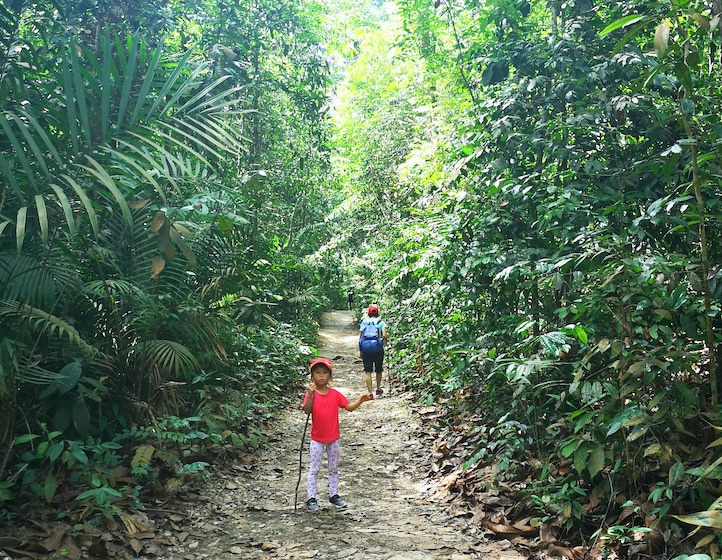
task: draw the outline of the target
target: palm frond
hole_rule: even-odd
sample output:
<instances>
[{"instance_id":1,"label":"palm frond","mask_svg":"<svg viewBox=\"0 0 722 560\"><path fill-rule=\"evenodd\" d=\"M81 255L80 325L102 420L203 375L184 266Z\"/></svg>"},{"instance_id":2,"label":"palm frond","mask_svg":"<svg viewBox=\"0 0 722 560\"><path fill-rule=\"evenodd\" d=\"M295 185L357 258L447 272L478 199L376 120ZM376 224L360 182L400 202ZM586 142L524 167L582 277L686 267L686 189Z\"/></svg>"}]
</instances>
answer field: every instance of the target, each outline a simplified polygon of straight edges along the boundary
<instances>
[{"instance_id":1,"label":"palm frond","mask_svg":"<svg viewBox=\"0 0 722 560\"><path fill-rule=\"evenodd\" d=\"M139 36L130 35L125 42L105 36L99 58L87 48L80 48L71 40L65 45L61 64L50 70L42 113L37 113L31 103L16 112L0 111L0 138L13 150L0 153L0 181L11 187L12 199L6 202L6 214L0 235L8 235L13 224L17 248L20 252L27 239L38 237L44 241L63 221L71 234L75 233L76 213L87 215L94 234L98 235L104 214L118 208L129 224L131 219L128 201L144 190L166 203L166 190L169 186L177 192L180 178L194 178L202 168L213 168L216 161L238 152L241 140L229 127L227 119L238 100L239 90L226 87L225 78L207 82L210 73L207 64L190 64L190 51L179 59L173 59L164 52L162 43L152 50ZM95 205L99 196L110 204Z\"/></svg>"},{"instance_id":2,"label":"palm frond","mask_svg":"<svg viewBox=\"0 0 722 560\"><path fill-rule=\"evenodd\" d=\"M99 356L99 351L85 341L74 327L59 317L32 306L16 301L1 299L0 304L0 317L12 318L18 322L25 322L35 331L38 336L56 337L67 340L76 345L85 353L92 357Z\"/></svg>"},{"instance_id":3,"label":"palm frond","mask_svg":"<svg viewBox=\"0 0 722 560\"><path fill-rule=\"evenodd\" d=\"M153 340L143 342L138 345L137 351L142 363L148 365L153 364L160 370L176 375L190 376L198 371L200 366L197 360L191 351L185 346L177 342L170 340Z\"/></svg>"},{"instance_id":4,"label":"palm frond","mask_svg":"<svg viewBox=\"0 0 722 560\"><path fill-rule=\"evenodd\" d=\"M34 193L38 192L38 182L29 159L25 146L23 133L24 127L21 128L19 136L11 125L7 118L8 112L0 112L0 128L4 134L3 135L11 145L14 151L14 158L20 166L27 181L32 188ZM13 170L8 165L8 170L12 177L11 181L19 185L21 184Z\"/></svg>"},{"instance_id":5,"label":"palm frond","mask_svg":"<svg viewBox=\"0 0 722 560\"><path fill-rule=\"evenodd\" d=\"M14 377L16 381L37 385L48 385L54 383L60 382L66 377L59 372L48 370L34 363L29 363L26 365L19 364Z\"/></svg>"}]
</instances>

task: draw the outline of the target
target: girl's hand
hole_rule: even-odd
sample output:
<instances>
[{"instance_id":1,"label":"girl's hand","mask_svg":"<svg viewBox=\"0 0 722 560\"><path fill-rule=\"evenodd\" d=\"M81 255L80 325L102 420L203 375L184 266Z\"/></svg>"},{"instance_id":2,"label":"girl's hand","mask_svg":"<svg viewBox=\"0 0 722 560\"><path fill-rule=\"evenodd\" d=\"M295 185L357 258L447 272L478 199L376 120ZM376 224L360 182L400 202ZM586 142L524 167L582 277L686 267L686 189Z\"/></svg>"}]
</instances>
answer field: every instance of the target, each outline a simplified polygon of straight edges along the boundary
<instances>
[{"instance_id":1,"label":"girl's hand","mask_svg":"<svg viewBox=\"0 0 722 560\"><path fill-rule=\"evenodd\" d=\"M308 387L307 391L309 396L312 396L316 389L316 385L313 383L311 383Z\"/></svg>"},{"instance_id":2,"label":"girl's hand","mask_svg":"<svg viewBox=\"0 0 722 560\"><path fill-rule=\"evenodd\" d=\"M373 397L369 394L363 394L360 398L361 402L364 402L372 400Z\"/></svg>"}]
</instances>

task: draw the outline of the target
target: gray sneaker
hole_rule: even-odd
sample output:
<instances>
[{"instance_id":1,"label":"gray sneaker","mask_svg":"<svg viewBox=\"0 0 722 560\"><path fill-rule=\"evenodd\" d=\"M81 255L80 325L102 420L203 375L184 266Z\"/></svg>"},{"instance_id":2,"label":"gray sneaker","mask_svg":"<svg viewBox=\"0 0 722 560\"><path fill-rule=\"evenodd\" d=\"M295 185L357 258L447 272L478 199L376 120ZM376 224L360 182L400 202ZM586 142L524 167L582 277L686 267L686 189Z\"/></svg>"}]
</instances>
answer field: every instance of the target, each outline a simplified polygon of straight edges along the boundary
<instances>
[{"instance_id":1,"label":"gray sneaker","mask_svg":"<svg viewBox=\"0 0 722 560\"><path fill-rule=\"evenodd\" d=\"M313 512L321 510L320 509L320 507L316 499L317 498L309 498L306 502L306 507L307 511Z\"/></svg>"},{"instance_id":2,"label":"gray sneaker","mask_svg":"<svg viewBox=\"0 0 722 560\"><path fill-rule=\"evenodd\" d=\"M337 494L333 496L332 496L329 501L334 507L341 509L341 508L345 508L347 505L345 501Z\"/></svg>"}]
</instances>

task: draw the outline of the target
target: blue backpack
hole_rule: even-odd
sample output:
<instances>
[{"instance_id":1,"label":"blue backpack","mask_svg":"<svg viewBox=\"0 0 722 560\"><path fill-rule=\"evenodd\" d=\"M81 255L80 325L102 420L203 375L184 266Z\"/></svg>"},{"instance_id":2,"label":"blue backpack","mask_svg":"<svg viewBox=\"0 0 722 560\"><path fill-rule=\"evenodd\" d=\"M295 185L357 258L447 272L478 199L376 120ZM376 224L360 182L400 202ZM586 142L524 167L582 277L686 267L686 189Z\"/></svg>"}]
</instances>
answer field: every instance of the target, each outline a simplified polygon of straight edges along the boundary
<instances>
[{"instance_id":1,"label":"blue backpack","mask_svg":"<svg viewBox=\"0 0 722 560\"><path fill-rule=\"evenodd\" d=\"M362 353L377 353L383 350L382 334L378 324L378 319L363 322L361 328L361 335L359 341L359 348Z\"/></svg>"}]
</instances>

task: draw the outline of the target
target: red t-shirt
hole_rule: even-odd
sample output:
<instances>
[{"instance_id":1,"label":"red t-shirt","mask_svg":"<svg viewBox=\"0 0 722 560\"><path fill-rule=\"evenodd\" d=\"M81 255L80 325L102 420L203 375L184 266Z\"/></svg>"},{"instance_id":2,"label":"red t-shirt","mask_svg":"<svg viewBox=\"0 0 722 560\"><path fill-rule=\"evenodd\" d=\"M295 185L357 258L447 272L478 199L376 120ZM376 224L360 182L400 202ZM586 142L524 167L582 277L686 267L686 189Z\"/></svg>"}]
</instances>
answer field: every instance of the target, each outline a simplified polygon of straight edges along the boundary
<instances>
[{"instance_id":1,"label":"red t-shirt","mask_svg":"<svg viewBox=\"0 0 722 560\"><path fill-rule=\"evenodd\" d=\"M338 409L347 407L349 401L343 394L333 388L329 387L329 391L325 395L315 392L312 410L312 422L311 439L320 443L326 443L334 441L340 438L340 433ZM304 405L308 397L307 391L304 396Z\"/></svg>"}]
</instances>

